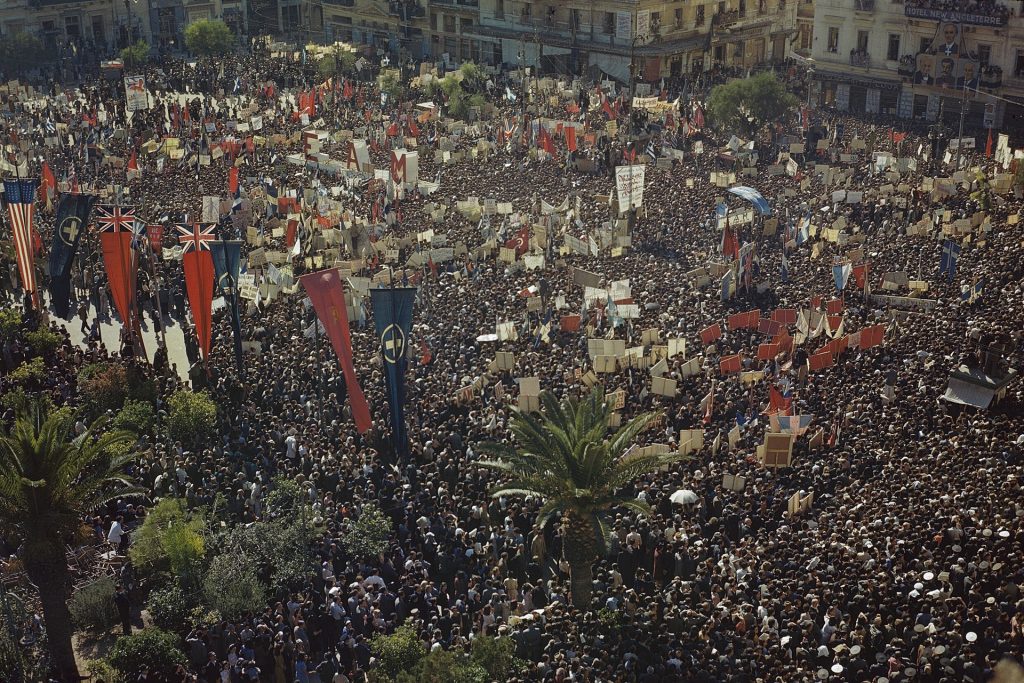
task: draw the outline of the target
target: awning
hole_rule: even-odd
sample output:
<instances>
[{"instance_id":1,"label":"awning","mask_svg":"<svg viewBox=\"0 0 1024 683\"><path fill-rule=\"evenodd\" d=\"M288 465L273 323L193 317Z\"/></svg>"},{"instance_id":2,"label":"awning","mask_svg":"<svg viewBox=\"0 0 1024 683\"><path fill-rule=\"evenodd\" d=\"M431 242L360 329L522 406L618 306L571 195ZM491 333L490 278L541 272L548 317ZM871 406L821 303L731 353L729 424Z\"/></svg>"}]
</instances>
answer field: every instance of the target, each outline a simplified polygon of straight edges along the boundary
<instances>
[{"instance_id":1,"label":"awning","mask_svg":"<svg viewBox=\"0 0 1024 683\"><path fill-rule=\"evenodd\" d=\"M978 385L951 377L945 394L940 397L949 402L983 409L987 409L995 396L995 391Z\"/></svg>"}]
</instances>

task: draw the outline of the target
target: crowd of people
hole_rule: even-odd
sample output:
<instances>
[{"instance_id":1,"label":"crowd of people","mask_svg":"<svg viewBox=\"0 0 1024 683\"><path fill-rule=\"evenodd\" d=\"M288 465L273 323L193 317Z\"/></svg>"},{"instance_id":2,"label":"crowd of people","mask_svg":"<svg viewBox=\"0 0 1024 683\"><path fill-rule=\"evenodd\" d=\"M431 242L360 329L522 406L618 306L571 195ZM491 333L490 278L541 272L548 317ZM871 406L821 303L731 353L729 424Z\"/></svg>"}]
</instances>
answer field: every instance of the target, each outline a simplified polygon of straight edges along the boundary
<instances>
[{"instance_id":1,"label":"crowd of people","mask_svg":"<svg viewBox=\"0 0 1024 683\"><path fill-rule=\"evenodd\" d=\"M236 368L226 307L216 314L209 362L198 356L179 260L162 251L140 269L140 304L158 327L182 328L193 369L172 366L161 348L153 365L130 359L158 379L158 406L191 379L220 405L216 442L192 453L155 428L133 472L150 495L104 510L103 533L142 518L153 501L175 495L197 507L223 493L237 525L259 519L270 481L282 476L299 482L325 528L306 587L240 617L180 634L190 663L181 680L364 681L373 667L371 639L409 623L428 647L464 651L480 634L513 639L526 666L507 678L524 681L985 681L1000 658L1024 655L1024 465L1020 383L1011 383L1002 401L981 410L941 400L950 370L978 366L997 344L1011 367L1020 359L1023 300L1019 194L995 187L996 161L973 151L967 159L992 185L968 177L945 192L926 188L931 147L925 137L823 109L812 115L827 145L799 152L787 145L805 140L796 114L754 140L755 160L729 144L732 131L703 127L692 104L642 120L636 145L608 133L609 108L621 124L629 115L611 90L580 83L559 105L524 103L523 83L507 73L487 76L488 105L463 127L412 108L423 94L413 88L386 104L373 83L327 83L309 122L298 113L298 96L324 80L302 62L257 55L187 65L169 60L146 70L153 106L126 121L120 83L93 79L74 88L52 87L27 104L7 95L7 131L33 143L62 182L87 191L123 184L123 198L149 223L198 220L205 195L226 198L229 159L239 158L244 221L224 220L229 236L246 240L251 225L267 250L290 251L266 188L306 197L299 255L279 266L294 277L317 267L314 210L349 237L338 246L341 260L363 260L352 276L375 276L389 268L377 242L399 248L398 278L419 287L405 414L411 453L398 459L390 443L384 375L369 302L359 301L351 336L357 374L374 415L374 429L358 435L334 351L305 332L315 321L301 290L243 303L244 374ZM509 440L519 378L538 377L542 388L561 396L586 392L589 338L619 339L636 348L649 328L687 348L669 359L663 376L679 382L674 398L653 394L650 371L634 366L598 376L607 393L625 391L622 419L651 409L665 415L637 444L681 448L681 430L702 429L703 441L687 462L629 484L629 493L653 506L653 516L617 511L587 611L572 606L559 524L537 525L540 500L490 497L501 476L478 467L480 442ZM331 132L364 128L373 167L389 169L390 149L416 140L423 191L409 188L398 201L383 183L348 182L285 160L303 149L301 139L275 148L250 143L236 125L254 112L262 116L263 137L289 136L311 126ZM96 360L131 356L131 343L104 349L93 321L112 312L100 257L86 241L75 277L88 339L80 348L63 332L62 369L46 379L56 404L76 404L76 369ZM777 388L795 415L814 416L808 431L796 439L790 467L768 469L757 456ZM539 271L498 259L500 247L520 229L511 218L458 209L469 197L509 204L525 226L546 226L530 253L547 257ZM350 556L341 541L363 506L372 500L394 524L388 550L377 558ZM728 325L729 316L754 309L764 318L788 308L821 323L787 325L796 342L759 361L765 333ZM614 169L632 155L647 164L642 206L635 216L613 215ZM716 207L727 206L738 244L757 244L754 257L723 295L717 263L727 263ZM989 219L964 242L954 279L938 273L946 226L981 212ZM884 325L884 343L838 351L831 366L807 371L808 356L826 341ZM555 155L541 154L523 114L583 125L575 152L552 125ZM401 266L418 253L417 234L429 230L467 248L449 262ZM832 264L856 248L870 265L864 286L852 281L837 295ZM630 225L626 247L563 248L566 234L585 242L619 219ZM745 183L762 193L773 213L739 222L748 205L727 193L727 185ZM577 271L597 274L603 289L628 279L628 295L585 300ZM146 140L177 136L187 151L180 161L141 151ZM196 161L225 137L240 148L206 165ZM141 177L130 179L105 157L129 158L137 150ZM21 303L13 262L6 260L8 305ZM514 351L514 368L488 371L497 351ZM53 212L42 207L36 219L46 244L52 232ZM914 162L880 170L872 151ZM722 374L721 359L741 355L743 372ZM832 200L836 189L865 193L859 204ZM809 510L790 510L793 494L814 496ZM695 492L695 502L678 506L670 497L681 488ZM272 285L267 269L249 266L258 287ZM517 334L494 341L497 325L508 321ZM7 344L3 361L12 369L21 352ZM543 294L541 307L528 308L530 287ZM706 344L701 334L717 323L722 335ZM341 141L327 144L329 155L345 158ZM791 153L797 171L787 172L779 153ZM637 303L636 319L617 314Z\"/></svg>"}]
</instances>

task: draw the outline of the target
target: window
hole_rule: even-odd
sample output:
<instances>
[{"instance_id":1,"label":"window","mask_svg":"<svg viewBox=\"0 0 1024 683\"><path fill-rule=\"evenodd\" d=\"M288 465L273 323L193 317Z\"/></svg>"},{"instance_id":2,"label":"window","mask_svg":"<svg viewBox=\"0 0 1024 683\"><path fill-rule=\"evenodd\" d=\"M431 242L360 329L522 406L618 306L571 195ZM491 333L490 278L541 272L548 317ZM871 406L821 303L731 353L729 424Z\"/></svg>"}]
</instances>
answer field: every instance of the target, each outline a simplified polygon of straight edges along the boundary
<instances>
[{"instance_id":1,"label":"window","mask_svg":"<svg viewBox=\"0 0 1024 683\"><path fill-rule=\"evenodd\" d=\"M496 8L495 12L496 18L500 19L504 18L504 0L496 0Z\"/></svg>"},{"instance_id":2,"label":"window","mask_svg":"<svg viewBox=\"0 0 1024 683\"><path fill-rule=\"evenodd\" d=\"M898 61L900 57L900 34L889 34L887 52L887 59L891 61Z\"/></svg>"},{"instance_id":3,"label":"window","mask_svg":"<svg viewBox=\"0 0 1024 683\"><path fill-rule=\"evenodd\" d=\"M524 3L522 7L521 14L524 19L530 18L532 14L532 6L528 3Z\"/></svg>"},{"instance_id":4,"label":"window","mask_svg":"<svg viewBox=\"0 0 1024 683\"><path fill-rule=\"evenodd\" d=\"M696 19L696 26L703 26L705 23L705 6L700 4L697 8Z\"/></svg>"},{"instance_id":5,"label":"window","mask_svg":"<svg viewBox=\"0 0 1024 683\"><path fill-rule=\"evenodd\" d=\"M857 40L857 49L862 52L867 52L868 43L869 37L869 31L858 31Z\"/></svg>"},{"instance_id":6,"label":"window","mask_svg":"<svg viewBox=\"0 0 1024 683\"><path fill-rule=\"evenodd\" d=\"M739 0L739 14L741 17L746 16L746 0Z\"/></svg>"},{"instance_id":7,"label":"window","mask_svg":"<svg viewBox=\"0 0 1024 683\"><path fill-rule=\"evenodd\" d=\"M800 29L800 42L802 50L808 50L812 49L812 28L805 24L801 24Z\"/></svg>"},{"instance_id":8,"label":"window","mask_svg":"<svg viewBox=\"0 0 1024 683\"><path fill-rule=\"evenodd\" d=\"M603 19L603 33L607 35L611 35L614 31L614 26L615 18L613 12L605 12Z\"/></svg>"},{"instance_id":9,"label":"window","mask_svg":"<svg viewBox=\"0 0 1024 683\"><path fill-rule=\"evenodd\" d=\"M456 33L455 16L451 15L443 15L443 26L444 32L449 33Z\"/></svg>"},{"instance_id":10,"label":"window","mask_svg":"<svg viewBox=\"0 0 1024 683\"><path fill-rule=\"evenodd\" d=\"M438 22L436 13L431 13L430 18L430 26L431 30L437 30Z\"/></svg>"},{"instance_id":11,"label":"window","mask_svg":"<svg viewBox=\"0 0 1024 683\"><path fill-rule=\"evenodd\" d=\"M65 31L68 38L76 38L80 36L80 31L79 16L67 16L65 19Z\"/></svg>"},{"instance_id":12,"label":"window","mask_svg":"<svg viewBox=\"0 0 1024 683\"><path fill-rule=\"evenodd\" d=\"M674 11L674 26L678 29L682 27L682 18L683 14L682 12L682 8L676 8Z\"/></svg>"},{"instance_id":13,"label":"window","mask_svg":"<svg viewBox=\"0 0 1024 683\"><path fill-rule=\"evenodd\" d=\"M100 43L105 40L105 34L103 18L102 16L94 16L92 19L92 31L93 39Z\"/></svg>"},{"instance_id":14,"label":"window","mask_svg":"<svg viewBox=\"0 0 1024 683\"><path fill-rule=\"evenodd\" d=\"M460 23L461 25L461 30L464 32L471 30L473 26L473 20L469 18L463 18Z\"/></svg>"},{"instance_id":15,"label":"window","mask_svg":"<svg viewBox=\"0 0 1024 683\"><path fill-rule=\"evenodd\" d=\"M990 61L991 53L991 46L984 44L977 44L977 53L979 61L982 66L988 66Z\"/></svg>"},{"instance_id":16,"label":"window","mask_svg":"<svg viewBox=\"0 0 1024 683\"><path fill-rule=\"evenodd\" d=\"M930 46L932 39L928 37L921 37L919 41L919 46L918 53L922 53L927 51Z\"/></svg>"},{"instance_id":17,"label":"window","mask_svg":"<svg viewBox=\"0 0 1024 683\"><path fill-rule=\"evenodd\" d=\"M1024 73L1024 51L1018 50L1016 56L1015 64L1015 68L1014 72L1016 77L1020 78Z\"/></svg>"},{"instance_id":18,"label":"window","mask_svg":"<svg viewBox=\"0 0 1024 683\"><path fill-rule=\"evenodd\" d=\"M839 27L829 27L828 32L827 48L830 53L838 53L839 31Z\"/></svg>"}]
</instances>

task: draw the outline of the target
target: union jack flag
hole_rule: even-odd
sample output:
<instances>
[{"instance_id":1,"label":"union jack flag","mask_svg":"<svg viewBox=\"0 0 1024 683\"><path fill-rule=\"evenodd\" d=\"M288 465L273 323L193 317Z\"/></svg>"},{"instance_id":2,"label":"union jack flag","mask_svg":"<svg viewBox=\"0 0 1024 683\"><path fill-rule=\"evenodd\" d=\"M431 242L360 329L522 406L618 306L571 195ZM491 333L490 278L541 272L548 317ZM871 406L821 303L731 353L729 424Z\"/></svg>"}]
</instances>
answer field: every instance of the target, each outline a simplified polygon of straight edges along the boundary
<instances>
[{"instance_id":1,"label":"union jack flag","mask_svg":"<svg viewBox=\"0 0 1024 683\"><path fill-rule=\"evenodd\" d=\"M214 232L216 225L211 223L207 224L199 223L194 223L190 225L176 225L175 227L179 235L178 240L183 246L183 254L193 250L200 250L210 251L209 243L216 239Z\"/></svg>"},{"instance_id":2,"label":"union jack flag","mask_svg":"<svg viewBox=\"0 0 1024 683\"><path fill-rule=\"evenodd\" d=\"M110 232L119 233L123 231L135 233L136 216L134 208L106 205L98 205L96 208L96 217L100 232Z\"/></svg>"}]
</instances>

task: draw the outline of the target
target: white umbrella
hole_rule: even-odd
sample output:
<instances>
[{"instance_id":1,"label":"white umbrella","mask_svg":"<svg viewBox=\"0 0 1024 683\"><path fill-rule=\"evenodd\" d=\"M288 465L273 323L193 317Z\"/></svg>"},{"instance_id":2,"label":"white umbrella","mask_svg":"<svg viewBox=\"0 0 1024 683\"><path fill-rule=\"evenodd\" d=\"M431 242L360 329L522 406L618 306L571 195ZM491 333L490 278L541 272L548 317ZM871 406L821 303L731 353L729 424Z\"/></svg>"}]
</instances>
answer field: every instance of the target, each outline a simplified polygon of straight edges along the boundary
<instances>
[{"instance_id":1,"label":"white umbrella","mask_svg":"<svg viewBox=\"0 0 1024 683\"><path fill-rule=\"evenodd\" d=\"M691 490L687 489L679 489L670 496L671 503L686 505L697 503L698 498L697 494Z\"/></svg>"}]
</instances>

